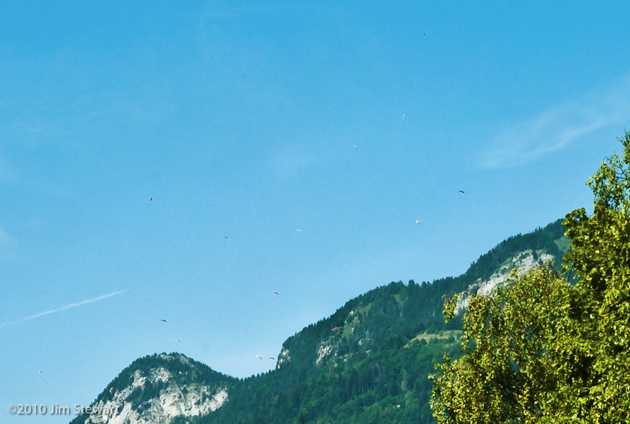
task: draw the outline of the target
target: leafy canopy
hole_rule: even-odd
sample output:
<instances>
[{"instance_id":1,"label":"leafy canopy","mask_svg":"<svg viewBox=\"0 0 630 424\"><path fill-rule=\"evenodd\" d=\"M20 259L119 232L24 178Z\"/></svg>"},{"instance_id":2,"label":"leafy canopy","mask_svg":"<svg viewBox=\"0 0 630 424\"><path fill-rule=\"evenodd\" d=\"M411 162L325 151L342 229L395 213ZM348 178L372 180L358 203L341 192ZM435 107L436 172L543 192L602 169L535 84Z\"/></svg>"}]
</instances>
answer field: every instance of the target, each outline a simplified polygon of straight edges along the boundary
<instances>
[{"instance_id":1,"label":"leafy canopy","mask_svg":"<svg viewBox=\"0 0 630 424\"><path fill-rule=\"evenodd\" d=\"M572 243L571 249L565 256L564 277L547 266L535 269L520 277L512 273L511 283L488 296L472 295L463 320L462 356L456 361L445 355L445 362L437 365L439 372L431 377L434 383L431 405L438 423L509 423L557 422L614 423L629 422L630 396L630 132L620 139L624 149L623 157L613 154L587 182L594 194L594 211L590 218L582 208L568 214L563 224ZM444 313L448 320L455 317L456 296L445 303Z\"/></svg>"}]
</instances>

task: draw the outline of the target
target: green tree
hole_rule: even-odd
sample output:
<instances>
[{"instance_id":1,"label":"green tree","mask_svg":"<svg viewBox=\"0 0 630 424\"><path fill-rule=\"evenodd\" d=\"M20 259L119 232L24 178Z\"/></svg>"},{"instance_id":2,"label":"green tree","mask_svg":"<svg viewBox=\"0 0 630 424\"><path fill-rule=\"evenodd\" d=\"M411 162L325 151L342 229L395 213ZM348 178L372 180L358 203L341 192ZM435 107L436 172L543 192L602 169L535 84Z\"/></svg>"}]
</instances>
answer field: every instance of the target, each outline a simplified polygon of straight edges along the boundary
<instances>
[{"instance_id":1,"label":"green tree","mask_svg":"<svg viewBox=\"0 0 630 424\"><path fill-rule=\"evenodd\" d=\"M623 156L614 155L603 162L599 170L588 182L594 194L594 212L590 218L583 208L568 214L563 224L573 245L565 257L565 271L573 285L550 268L542 267L519 277L513 274L511 284L497 290L489 296L471 296L463 321L462 355L457 361L445 356L445 363L436 365L440 372L431 377L434 383L431 404L435 418L441 423L583 422L588 423L614 423L629 422L630 397L630 132L620 140L625 150ZM447 320L455 317L457 296L445 303L445 314Z\"/></svg>"},{"instance_id":2,"label":"green tree","mask_svg":"<svg viewBox=\"0 0 630 424\"><path fill-rule=\"evenodd\" d=\"M438 365L442 373L432 376L434 387L431 403L436 419L441 423L478 423L533 422L541 416L543 405L553 406L555 392L562 381L554 364L558 356L549 347L567 325L571 325L567 310L568 298L573 288L551 268L544 267L530 272L519 278L512 273L510 285L497 289L491 296L471 296L464 319L462 358L453 361L445 355L446 362ZM456 296L447 303L444 314L451 320L454 316Z\"/></svg>"},{"instance_id":3,"label":"green tree","mask_svg":"<svg viewBox=\"0 0 630 424\"><path fill-rule=\"evenodd\" d=\"M628 413L630 409L630 180L630 132L626 132L625 136L620 140L624 148L623 156L614 155L603 162L599 170L588 182L594 193L594 209L592 217L588 216L583 208L569 214L563 224L568 228L567 233L573 244L565 259L576 274L579 296L572 299L572 317L577 324L564 340L563 360L560 364L564 372L577 372L583 388L572 392L571 406L578 416L590 422L629 422ZM577 362L582 366L577 370L571 367L570 362Z\"/></svg>"}]
</instances>

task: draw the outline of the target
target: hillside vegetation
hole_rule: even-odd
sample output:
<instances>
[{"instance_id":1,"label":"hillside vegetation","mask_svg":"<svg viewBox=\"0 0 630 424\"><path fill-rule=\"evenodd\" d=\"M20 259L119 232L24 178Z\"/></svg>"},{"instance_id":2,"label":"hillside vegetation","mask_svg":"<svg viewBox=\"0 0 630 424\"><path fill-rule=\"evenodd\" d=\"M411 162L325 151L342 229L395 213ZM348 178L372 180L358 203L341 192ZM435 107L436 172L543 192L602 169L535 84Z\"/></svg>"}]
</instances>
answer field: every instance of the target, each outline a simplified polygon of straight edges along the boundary
<instances>
[{"instance_id":1,"label":"hillside vegetation","mask_svg":"<svg viewBox=\"0 0 630 424\"><path fill-rule=\"evenodd\" d=\"M434 363L441 360L445 353L455 358L459 356L462 321L456 318L446 325L443 313L443 297L470 290L491 277L499 270L519 266L513 260L525 251L530 259L551 255L558 265L568 245L560 220L527 234L510 237L474 262L464 274L428 282L395 282L374 289L349 301L331 316L305 328L285 341L274 371L244 379L238 379L223 375L182 355L154 355L139 359L115 378L97 398L94 405L116 405L118 414L126 413L131 422L198 423L383 423L393 422L434 423L429 403L432 387L429 375L434 372ZM209 389L197 396L173 396L172 386L181 387L180 392L198 393L205 384ZM99 422L99 417L84 415L76 419L73 424ZM185 403L179 412L173 406L167 415L161 406L166 403ZM203 406L214 399L215 409ZM224 399L216 396L224 392Z\"/></svg>"},{"instance_id":2,"label":"hillside vegetation","mask_svg":"<svg viewBox=\"0 0 630 424\"><path fill-rule=\"evenodd\" d=\"M560 220L530 233L511 237L480 257L463 275L418 284L413 281L407 283L395 282L372 290L348 302L331 316L307 327L284 342L276 371L240 381L236 384L228 402L219 410L201 419L200 423L284 423L288 422L345 423L386 423L391 422L434 423L429 402L432 385L428 377L434 370L434 361L441 361L444 353L457 357L460 351L461 320L456 319L447 324L442 313L444 296L451 297L492 276L503 265L510 264L519 253L530 250L532 255L551 254L558 266L565 251L559 247L567 245Z\"/></svg>"}]
</instances>

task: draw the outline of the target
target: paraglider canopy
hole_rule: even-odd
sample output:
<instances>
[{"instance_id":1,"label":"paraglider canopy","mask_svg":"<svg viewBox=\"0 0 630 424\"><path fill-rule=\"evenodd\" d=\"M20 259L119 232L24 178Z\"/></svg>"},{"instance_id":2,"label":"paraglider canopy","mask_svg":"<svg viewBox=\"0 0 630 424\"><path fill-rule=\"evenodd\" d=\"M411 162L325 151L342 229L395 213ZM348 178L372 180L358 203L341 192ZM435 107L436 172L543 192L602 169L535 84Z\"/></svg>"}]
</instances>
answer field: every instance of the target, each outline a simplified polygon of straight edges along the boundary
<instances>
[{"instance_id":1,"label":"paraglider canopy","mask_svg":"<svg viewBox=\"0 0 630 424\"><path fill-rule=\"evenodd\" d=\"M150 197L149 201L151 202L153 199L153 197Z\"/></svg>"},{"instance_id":2,"label":"paraglider canopy","mask_svg":"<svg viewBox=\"0 0 630 424\"><path fill-rule=\"evenodd\" d=\"M275 291L273 291L269 293L271 294L269 295L279 295L279 292Z\"/></svg>"},{"instance_id":3,"label":"paraglider canopy","mask_svg":"<svg viewBox=\"0 0 630 424\"><path fill-rule=\"evenodd\" d=\"M335 327L330 331L335 331L340 330L340 327Z\"/></svg>"},{"instance_id":4,"label":"paraglider canopy","mask_svg":"<svg viewBox=\"0 0 630 424\"><path fill-rule=\"evenodd\" d=\"M262 360L263 359L261 355L256 355L254 356Z\"/></svg>"},{"instance_id":5,"label":"paraglider canopy","mask_svg":"<svg viewBox=\"0 0 630 424\"><path fill-rule=\"evenodd\" d=\"M271 360L275 361L275 358L273 357L268 357L267 360Z\"/></svg>"},{"instance_id":6,"label":"paraglider canopy","mask_svg":"<svg viewBox=\"0 0 630 424\"><path fill-rule=\"evenodd\" d=\"M165 319L161 319L161 321L166 323L166 320Z\"/></svg>"},{"instance_id":7,"label":"paraglider canopy","mask_svg":"<svg viewBox=\"0 0 630 424\"><path fill-rule=\"evenodd\" d=\"M228 236L226 235L222 235L222 239L223 238L227 240L228 238Z\"/></svg>"}]
</instances>

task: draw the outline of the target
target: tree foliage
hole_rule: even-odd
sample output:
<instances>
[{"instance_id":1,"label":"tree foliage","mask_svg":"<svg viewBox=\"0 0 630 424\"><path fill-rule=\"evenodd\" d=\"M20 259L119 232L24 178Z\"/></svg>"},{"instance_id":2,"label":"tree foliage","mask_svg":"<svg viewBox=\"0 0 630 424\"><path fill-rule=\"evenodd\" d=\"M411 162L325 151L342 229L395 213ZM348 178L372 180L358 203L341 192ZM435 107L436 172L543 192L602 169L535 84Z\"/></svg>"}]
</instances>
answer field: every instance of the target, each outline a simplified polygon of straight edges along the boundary
<instances>
[{"instance_id":1,"label":"tree foliage","mask_svg":"<svg viewBox=\"0 0 630 424\"><path fill-rule=\"evenodd\" d=\"M557 358L556 352L549 349L552 342L557 339L568 323L567 300L573 288L551 268L543 267L526 274L520 278L513 274L511 283L495 290L491 296L471 295L467 312L464 316L462 355L457 361L445 356L446 363L437 365L442 373L432 376L434 387L431 403L436 419L442 423L485 423L534 422L540 417L543 406L552 403L554 394L563 380L554 365ZM445 313L449 319L453 317L457 296L447 303Z\"/></svg>"},{"instance_id":2,"label":"tree foliage","mask_svg":"<svg viewBox=\"0 0 630 424\"><path fill-rule=\"evenodd\" d=\"M471 296L468 311L464 316L462 355L457 361L445 356L445 363L438 365L439 373L432 376L434 383L431 405L438 423L476 422L480 423L551 422L616 423L627 422L630 409L630 262L630 132L620 140L624 148L623 158L615 155L604 161L597 173L587 182L594 194L594 211L590 218L583 208L571 212L563 222L573 246L565 256L565 277L549 268L540 268L520 277L512 275L513 283L487 296ZM445 304L445 316L453 319L457 296Z\"/></svg>"}]
</instances>

